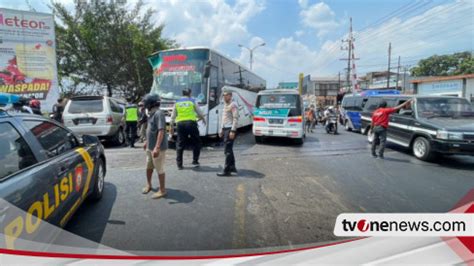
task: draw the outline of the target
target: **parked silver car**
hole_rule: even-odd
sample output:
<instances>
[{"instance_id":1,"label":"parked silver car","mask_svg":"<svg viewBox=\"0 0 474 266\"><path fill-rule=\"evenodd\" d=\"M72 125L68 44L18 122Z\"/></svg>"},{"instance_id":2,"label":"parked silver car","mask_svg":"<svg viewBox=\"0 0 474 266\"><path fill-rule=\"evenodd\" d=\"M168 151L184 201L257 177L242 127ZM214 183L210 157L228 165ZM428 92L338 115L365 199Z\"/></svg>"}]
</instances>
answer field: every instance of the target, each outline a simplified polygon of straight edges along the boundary
<instances>
[{"instance_id":1,"label":"parked silver car","mask_svg":"<svg viewBox=\"0 0 474 266\"><path fill-rule=\"evenodd\" d=\"M103 139L110 140L118 145L124 144L126 140L124 132L125 126L125 102L119 99L103 96L81 96L71 98L66 105L63 114L64 125L79 135L93 135Z\"/></svg>"}]
</instances>

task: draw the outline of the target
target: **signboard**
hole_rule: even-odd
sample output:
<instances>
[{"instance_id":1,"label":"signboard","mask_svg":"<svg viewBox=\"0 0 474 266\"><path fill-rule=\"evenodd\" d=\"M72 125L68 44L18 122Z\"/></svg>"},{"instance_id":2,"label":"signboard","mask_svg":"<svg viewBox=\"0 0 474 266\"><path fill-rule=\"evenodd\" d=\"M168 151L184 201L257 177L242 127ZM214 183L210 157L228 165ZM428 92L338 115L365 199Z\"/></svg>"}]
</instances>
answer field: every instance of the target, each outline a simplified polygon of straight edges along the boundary
<instances>
[{"instance_id":1,"label":"signboard","mask_svg":"<svg viewBox=\"0 0 474 266\"><path fill-rule=\"evenodd\" d=\"M262 109L258 108L254 111L254 115L256 116L269 117L288 117L290 110L291 109L282 109L284 108L278 109Z\"/></svg>"},{"instance_id":2,"label":"signboard","mask_svg":"<svg viewBox=\"0 0 474 266\"><path fill-rule=\"evenodd\" d=\"M445 94L449 93L453 94L457 94L462 95L463 83L462 79L458 79L460 80L455 80L443 81L433 82L419 83L418 86L418 94L420 95L441 94Z\"/></svg>"},{"instance_id":3,"label":"signboard","mask_svg":"<svg viewBox=\"0 0 474 266\"><path fill-rule=\"evenodd\" d=\"M42 102L42 110L50 111L52 107L59 95L57 76L55 45L54 18L51 14L6 9L0 8L0 92L16 94L28 97L34 96Z\"/></svg>"}]
</instances>

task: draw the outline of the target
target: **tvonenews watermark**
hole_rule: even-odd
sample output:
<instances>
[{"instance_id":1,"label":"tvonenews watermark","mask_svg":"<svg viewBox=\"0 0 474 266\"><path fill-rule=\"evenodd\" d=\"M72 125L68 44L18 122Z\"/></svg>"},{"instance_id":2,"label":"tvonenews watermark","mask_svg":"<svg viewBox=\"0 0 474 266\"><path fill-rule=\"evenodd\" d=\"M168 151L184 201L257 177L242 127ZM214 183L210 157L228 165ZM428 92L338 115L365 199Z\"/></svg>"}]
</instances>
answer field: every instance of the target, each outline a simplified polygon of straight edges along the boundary
<instances>
[{"instance_id":1,"label":"tvonenews watermark","mask_svg":"<svg viewBox=\"0 0 474 266\"><path fill-rule=\"evenodd\" d=\"M387 214L373 213L359 214L340 214L337 218L334 231L335 236L428 236L474 236L474 214L458 213L393 213Z\"/></svg>"}]
</instances>

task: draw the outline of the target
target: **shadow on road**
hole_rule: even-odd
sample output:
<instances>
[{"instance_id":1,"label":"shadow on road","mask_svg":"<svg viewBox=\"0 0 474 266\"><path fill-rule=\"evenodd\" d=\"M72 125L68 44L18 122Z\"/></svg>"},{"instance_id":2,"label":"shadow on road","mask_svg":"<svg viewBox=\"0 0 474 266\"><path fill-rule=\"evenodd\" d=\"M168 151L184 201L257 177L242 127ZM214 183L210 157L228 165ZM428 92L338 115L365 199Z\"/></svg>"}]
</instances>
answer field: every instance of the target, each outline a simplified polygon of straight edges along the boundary
<instances>
[{"instance_id":1,"label":"shadow on road","mask_svg":"<svg viewBox=\"0 0 474 266\"><path fill-rule=\"evenodd\" d=\"M301 144L297 144L297 143L294 139L279 137L264 137L263 140L263 142L258 145L267 145L278 146L287 147L300 148L301 146ZM308 138L305 139L308 140Z\"/></svg>"},{"instance_id":2,"label":"shadow on road","mask_svg":"<svg viewBox=\"0 0 474 266\"><path fill-rule=\"evenodd\" d=\"M125 221L109 220L111 213L111 211L117 197L117 189L115 185L109 182L105 182L103 198L97 202L86 201L78 210L69 222L65 228L65 230L95 242L100 243L106 227L108 223L125 225ZM95 221L92 223L78 223L83 220L90 221Z\"/></svg>"},{"instance_id":3,"label":"shadow on road","mask_svg":"<svg viewBox=\"0 0 474 266\"><path fill-rule=\"evenodd\" d=\"M414 163L418 161L418 163L436 167L441 167L462 170L474 170L474 164L472 164L472 160L468 160L473 157L465 156L446 156L438 155L434 160L430 162L426 162L419 160L415 158L410 149L396 145L392 144L387 144L387 148L397 152L403 153L413 158L413 160L406 160L390 158L385 157L385 160L392 161L402 162L407 163Z\"/></svg>"},{"instance_id":4,"label":"shadow on road","mask_svg":"<svg viewBox=\"0 0 474 266\"><path fill-rule=\"evenodd\" d=\"M166 200L169 201L169 204L178 204L183 203L185 204L190 203L194 201L195 197L188 193L187 191L174 189L167 188L166 190L167 192Z\"/></svg>"},{"instance_id":5,"label":"shadow on road","mask_svg":"<svg viewBox=\"0 0 474 266\"><path fill-rule=\"evenodd\" d=\"M243 169L238 169L238 174L234 174L230 177L235 177L254 178L263 178L266 176L265 175L259 172L253 170ZM223 171L222 167L201 166L197 168L193 168L194 171L199 172L207 173L210 172L215 173Z\"/></svg>"},{"instance_id":6,"label":"shadow on road","mask_svg":"<svg viewBox=\"0 0 474 266\"><path fill-rule=\"evenodd\" d=\"M236 177L254 178L264 178L265 176L265 175L259 172L253 170L241 169L240 169L237 176Z\"/></svg>"},{"instance_id":7,"label":"shadow on road","mask_svg":"<svg viewBox=\"0 0 474 266\"><path fill-rule=\"evenodd\" d=\"M398 159L390 157L385 156L384 159L386 161L398 162L405 163L411 163L411 161L407 159Z\"/></svg>"}]
</instances>

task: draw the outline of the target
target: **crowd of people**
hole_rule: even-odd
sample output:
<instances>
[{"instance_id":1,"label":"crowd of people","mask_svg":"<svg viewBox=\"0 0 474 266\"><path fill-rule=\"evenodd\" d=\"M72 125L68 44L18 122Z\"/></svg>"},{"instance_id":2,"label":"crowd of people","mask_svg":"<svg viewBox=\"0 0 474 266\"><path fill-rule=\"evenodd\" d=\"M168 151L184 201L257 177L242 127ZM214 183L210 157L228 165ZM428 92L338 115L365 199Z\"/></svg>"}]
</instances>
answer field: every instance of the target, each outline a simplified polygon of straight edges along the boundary
<instances>
[{"instance_id":1,"label":"crowd of people","mask_svg":"<svg viewBox=\"0 0 474 266\"><path fill-rule=\"evenodd\" d=\"M127 142L130 147L134 147L134 143L137 137L137 131L139 140L144 142L143 148L146 153L146 185L142 190L142 194L148 194L152 189L152 180L153 172L156 171L158 175L159 187L159 191L153 194L152 198L156 199L164 197L167 195L165 183L165 165L166 151L168 148L168 141L173 141L173 137L175 128L172 125L176 124L176 162L178 170L184 170L183 154L186 146L192 146L193 150L193 158L191 165L195 168L200 166L199 159L202 145L198 127L198 121L206 124L205 117L192 97L189 89L182 90L182 98L177 100L172 111L170 125L168 130L164 111L160 109L161 100L159 96L154 94L146 95L137 106L129 102L126 107L126 113L125 113L127 132ZM235 159L233 151L233 144L236 137L237 127L239 115L237 105L232 100L232 91L223 92L224 106L220 124L219 137L223 139L224 145L225 162L223 171L216 173L219 176L230 176L237 171Z\"/></svg>"},{"instance_id":2,"label":"crowd of people","mask_svg":"<svg viewBox=\"0 0 474 266\"><path fill-rule=\"evenodd\" d=\"M335 106L328 106L324 108L321 107L317 108L312 104L305 110L305 129L306 133L313 133L316 125L319 123L327 127L328 125L328 118L331 116L336 116L341 117L339 113L339 109L334 107Z\"/></svg>"}]
</instances>

